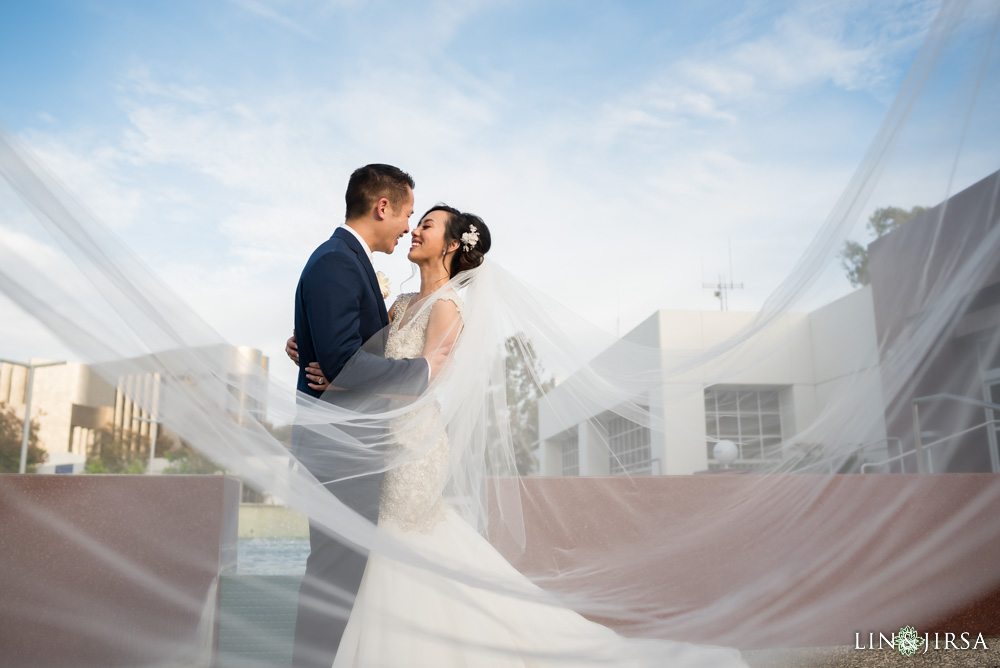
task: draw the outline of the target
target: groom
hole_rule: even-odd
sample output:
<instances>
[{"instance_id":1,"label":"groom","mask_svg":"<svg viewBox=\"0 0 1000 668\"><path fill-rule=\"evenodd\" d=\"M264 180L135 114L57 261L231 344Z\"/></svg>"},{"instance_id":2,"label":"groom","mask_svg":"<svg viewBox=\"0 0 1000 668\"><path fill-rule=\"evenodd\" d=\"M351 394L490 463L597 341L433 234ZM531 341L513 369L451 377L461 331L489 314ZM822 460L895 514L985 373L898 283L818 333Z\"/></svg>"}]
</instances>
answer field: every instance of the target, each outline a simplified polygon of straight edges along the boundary
<instances>
[{"instance_id":1,"label":"groom","mask_svg":"<svg viewBox=\"0 0 1000 668\"><path fill-rule=\"evenodd\" d=\"M422 358L391 360L361 347L390 323L372 261L372 252L392 253L400 237L408 232L408 220L414 211L413 180L407 173L390 165L370 164L353 171L346 191L346 223L312 253L302 273L295 296L295 337L288 350L294 361L297 344L298 391L324 401L345 405L373 396L379 388L392 394L417 395L427 388L432 369L429 361ZM315 526L310 527L311 550L300 590L293 657L294 668L330 668L346 625L346 618L361 581L368 557ZM342 502L373 523L377 522L382 473L341 479L358 472L360 449L338 443L300 425L293 429L292 452L301 463ZM306 367L315 362L332 384L308 378ZM356 441L364 435L348 433L347 438ZM378 465L368 464L366 470L378 469Z\"/></svg>"}]
</instances>

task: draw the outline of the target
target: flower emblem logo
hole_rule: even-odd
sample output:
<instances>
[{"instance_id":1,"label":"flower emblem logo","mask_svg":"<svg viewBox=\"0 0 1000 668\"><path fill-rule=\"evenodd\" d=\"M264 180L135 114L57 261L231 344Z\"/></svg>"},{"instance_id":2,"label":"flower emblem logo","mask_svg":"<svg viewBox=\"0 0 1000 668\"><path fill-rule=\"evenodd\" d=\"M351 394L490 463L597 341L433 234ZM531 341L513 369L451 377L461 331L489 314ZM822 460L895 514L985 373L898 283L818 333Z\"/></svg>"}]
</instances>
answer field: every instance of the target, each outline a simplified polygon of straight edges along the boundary
<instances>
[{"instance_id":1,"label":"flower emblem logo","mask_svg":"<svg viewBox=\"0 0 1000 668\"><path fill-rule=\"evenodd\" d=\"M922 646L925 641L912 626L908 625L900 629L896 637L896 646L901 654L908 657L913 655Z\"/></svg>"}]
</instances>

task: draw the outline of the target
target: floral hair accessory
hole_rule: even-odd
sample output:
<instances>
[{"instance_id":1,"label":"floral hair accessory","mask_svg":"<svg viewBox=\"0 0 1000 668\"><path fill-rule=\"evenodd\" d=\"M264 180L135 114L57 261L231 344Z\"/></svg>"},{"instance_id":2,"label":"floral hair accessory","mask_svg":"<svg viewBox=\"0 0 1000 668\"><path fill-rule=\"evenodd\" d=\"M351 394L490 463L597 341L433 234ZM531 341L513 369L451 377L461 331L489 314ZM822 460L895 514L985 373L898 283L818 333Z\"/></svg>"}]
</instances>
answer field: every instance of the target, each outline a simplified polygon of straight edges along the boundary
<instances>
[{"instance_id":1,"label":"floral hair accessory","mask_svg":"<svg viewBox=\"0 0 1000 668\"><path fill-rule=\"evenodd\" d=\"M469 231L462 234L461 239L464 251L469 251L479 242L479 235L476 226L470 224Z\"/></svg>"},{"instance_id":2,"label":"floral hair accessory","mask_svg":"<svg viewBox=\"0 0 1000 668\"><path fill-rule=\"evenodd\" d=\"M387 298L389 296L391 289L391 285L387 277L382 271L377 271L376 275L380 289L383 299Z\"/></svg>"}]
</instances>

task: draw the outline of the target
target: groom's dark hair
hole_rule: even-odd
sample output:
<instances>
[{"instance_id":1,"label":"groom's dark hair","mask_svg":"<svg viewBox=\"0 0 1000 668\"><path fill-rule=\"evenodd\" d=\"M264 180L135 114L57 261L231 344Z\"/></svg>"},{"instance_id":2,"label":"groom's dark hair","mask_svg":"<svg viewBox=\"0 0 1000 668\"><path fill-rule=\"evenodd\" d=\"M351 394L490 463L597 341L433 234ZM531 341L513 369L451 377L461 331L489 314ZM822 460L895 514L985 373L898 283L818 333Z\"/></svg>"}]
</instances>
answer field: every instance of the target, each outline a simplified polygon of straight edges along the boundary
<instances>
[{"instance_id":1,"label":"groom's dark hair","mask_svg":"<svg viewBox=\"0 0 1000 668\"><path fill-rule=\"evenodd\" d=\"M387 164L369 164L354 171L350 178L345 196L346 204L346 219L349 220L365 216L378 200L384 197L388 199L393 210L397 210L407 198L407 188L412 189L416 186L411 176L398 168Z\"/></svg>"}]
</instances>

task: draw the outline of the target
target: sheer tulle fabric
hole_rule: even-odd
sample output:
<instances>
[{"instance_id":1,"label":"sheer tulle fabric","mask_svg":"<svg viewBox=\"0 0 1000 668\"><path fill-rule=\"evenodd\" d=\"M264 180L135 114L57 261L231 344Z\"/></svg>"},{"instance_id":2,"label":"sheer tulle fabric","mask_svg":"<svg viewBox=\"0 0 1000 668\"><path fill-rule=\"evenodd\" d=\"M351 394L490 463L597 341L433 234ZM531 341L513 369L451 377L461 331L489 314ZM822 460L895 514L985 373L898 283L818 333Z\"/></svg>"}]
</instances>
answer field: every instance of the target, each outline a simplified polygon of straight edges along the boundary
<instances>
[{"instance_id":1,"label":"sheer tulle fabric","mask_svg":"<svg viewBox=\"0 0 1000 668\"><path fill-rule=\"evenodd\" d=\"M827 616L852 611L863 629L895 622L893 603L902 595L925 615L943 614L998 584L991 574L966 586L942 588L937 582L1000 534L1000 524L981 519L1000 499L987 487L936 518L918 540L899 546L879 544L873 538L924 491L918 484L883 488L874 483L828 516L842 529L836 545L808 546L772 557L750 584L719 588L708 604L694 608L628 573L654 572L704 555L705 546L721 546L739 558L739 523L752 517L762 540L799 522L800 513L836 487L839 470L849 470L872 427L908 417L912 387L928 374L927 364L997 283L1000 238L995 111L999 59L995 42L1000 9L988 3L946 3L870 151L794 269L747 325L704 351L668 350L635 336L617 340L491 262L456 277L421 307L453 293L461 302L461 333L445 371L417 399L385 389L316 400L272 382L257 388L273 421L293 422L331 447L310 452L312 470L329 456L329 473L338 481L382 471L435 477L428 499L398 499L404 510L423 504L411 526L365 520L327 492L305 466L274 466L290 453L235 396L214 351L225 342L101 224L89 216L14 136L0 135L0 172L23 205L10 224L64 257L65 273L48 275L16 244L0 246L0 291L44 324L112 383L125 374L157 373L163 385L158 412L163 426L221 465L372 556L346 639L363 665L411 665L407 657L425 652L447 666L450 655L477 656L476 665L530 665L546 660L633 665L738 665L733 651L682 642L707 637L739 648L807 632ZM509 425L510 365L523 365L542 398L540 409L563 424L587 426L610 448L597 416L615 414L655 434L692 435L673 407L704 400L706 389L738 383L742 373L786 351L777 331L824 288L843 242L875 206L915 196L936 207L926 214L929 237L916 241L909 262L926 267L915 282L900 286L891 302L875 301L876 319L897 310L913 315L879 341L877 366L860 359L835 385L814 418L783 431L779 460L757 468L757 476L725 504L692 509L670 527L650 522L612 541L565 541L544 567L519 573L505 560L533 552L531 517L545 516L557 525L568 511L562 498L518 474L516 445ZM953 406L929 416L939 436L988 426ZM865 568L840 582L833 596L813 592L861 549L873 550ZM622 511L642 505L639 478L592 502ZM374 625L402 641L388 645L366 641L362 629ZM942 387L959 385L968 369L934 369ZM985 356L998 355L1000 328L975 341ZM579 616L625 624L629 641ZM959 464L960 451L942 448L937 471ZM960 190L987 177L961 199L962 225L950 225ZM922 170L922 191L916 195L906 188L915 165ZM496 243L503 243L502 221L490 221ZM786 474L800 475L808 484L788 486ZM973 130L979 144L970 148L965 139ZM40 518L58 532L59 518ZM584 263L567 270L588 274Z\"/></svg>"}]
</instances>

